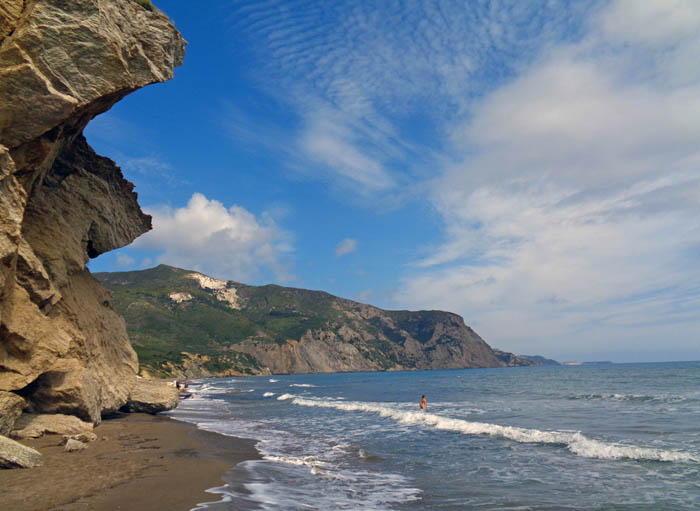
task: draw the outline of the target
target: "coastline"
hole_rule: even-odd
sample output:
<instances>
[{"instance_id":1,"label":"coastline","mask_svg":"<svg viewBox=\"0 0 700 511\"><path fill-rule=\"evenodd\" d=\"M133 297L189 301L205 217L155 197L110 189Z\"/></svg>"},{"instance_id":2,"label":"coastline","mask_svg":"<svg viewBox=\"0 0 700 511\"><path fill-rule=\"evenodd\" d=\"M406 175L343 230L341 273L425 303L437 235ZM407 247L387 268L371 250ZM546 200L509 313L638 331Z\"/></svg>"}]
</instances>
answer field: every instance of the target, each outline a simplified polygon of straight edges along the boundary
<instances>
[{"instance_id":1,"label":"coastline","mask_svg":"<svg viewBox=\"0 0 700 511\"><path fill-rule=\"evenodd\" d=\"M197 429L195 425L175 420L165 416L134 413L105 420L94 430L99 438L82 451L67 453L59 444L61 435L48 435L22 443L38 450L44 458L44 465L33 469L0 470L0 508L5 509L77 511L75 510L148 510L159 509L190 510L199 503L219 501L219 496L204 492L208 489L224 485L223 477L241 461L260 459L254 440L237 438Z\"/></svg>"}]
</instances>

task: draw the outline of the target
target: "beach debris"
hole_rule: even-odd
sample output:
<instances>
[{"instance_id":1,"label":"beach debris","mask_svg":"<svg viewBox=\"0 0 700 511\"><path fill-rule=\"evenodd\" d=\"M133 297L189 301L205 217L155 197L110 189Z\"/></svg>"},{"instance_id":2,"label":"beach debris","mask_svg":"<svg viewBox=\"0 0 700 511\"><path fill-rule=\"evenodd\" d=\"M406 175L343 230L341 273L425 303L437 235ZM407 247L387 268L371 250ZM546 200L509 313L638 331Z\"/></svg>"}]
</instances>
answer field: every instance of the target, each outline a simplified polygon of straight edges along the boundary
<instances>
[{"instance_id":1,"label":"beach debris","mask_svg":"<svg viewBox=\"0 0 700 511\"><path fill-rule=\"evenodd\" d=\"M82 433L75 435L63 435L62 439L59 445L66 445L69 440L76 440L83 443L88 443L97 440L97 435L91 432L85 432L87 433Z\"/></svg>"},{"instance_id":2,"label":"beach debris","mask_svg":"<svg viewBox=\"0 0 700 511\"><path fill-rule=\"evenodd\" d=\"M15 439L36 438L40 437L46 434L77 435L83 433L92 433L93 425L90 423L82 421L74 416L59 414L24 414L15 422L15 429L11 432L10 436Z\"/></svg>"},{"instance_id":3,"label":"beach debris","mask_svg":"<svg viewBox=\"0 0 700 511\"><path fill-rule=\"evenodd\" d=\"M30 468L42 465L43 461L40 453L34 449L21 444L4 436L0 436L0 468Z\"/></svg>"},{"instance_id":4,"label":"beach debris","mask_svg":"<svg viewBox=\"0 0 700 511\"><path fill-rule=\"evenodd\" d=\"M64 449L65 452L72 452L79 451L83 450L87 448L87 443L82 442L73 438L69 438L66 443Z\"/></svg>"},{"instance_id":5,"label":"beach debris","mask_svg":"<svg viewBox=\"0 0 700 511\"><path fill-rule=\"evenodd\" d=\"M179 400L179 394L178 389L173 386L171 382L154 380L139 379L131 391L127 403L121 410L133 413L147 413L154 414L175 408L178 404Z\"/></svg>"},{"instance_id":6,"label":"beach debris","mask_svg":"<svg viewBox=\"0 0 700 511\"><path fill-rule=\"evenodd\" d=\"M0 391L0 435L3 435L7 436L14 428L15 422L19 418L26 403L24 399L18 395L12 392Z\"/></svg>"}]
</instances>

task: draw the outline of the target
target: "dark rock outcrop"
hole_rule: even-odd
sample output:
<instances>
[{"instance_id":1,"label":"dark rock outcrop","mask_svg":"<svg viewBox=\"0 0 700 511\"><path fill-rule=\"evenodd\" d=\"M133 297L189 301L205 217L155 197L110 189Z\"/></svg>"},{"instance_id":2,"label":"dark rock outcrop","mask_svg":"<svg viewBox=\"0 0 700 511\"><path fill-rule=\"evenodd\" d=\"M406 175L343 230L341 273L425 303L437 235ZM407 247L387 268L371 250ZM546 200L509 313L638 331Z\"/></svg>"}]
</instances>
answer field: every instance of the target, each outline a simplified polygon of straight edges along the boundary
<instances>
[{"instance_id":1,"label":"dark rock outcrop","mask_svg":"<svg viewBox=\"0 0 700 511\"><path fill-rule=\"evenodd\" d=\"M502 350L494 349L495 354L506 366L510 367L533 366L541 365L524 358L522 358L512 353L503 351Z\"/></svg>"},{"instance_id":2,"label":"dark rock outcrop","mask_svg":"<svg viewBox=\"0 0 700 511\"><path fill-rule=\"evenodd\" d=\"M96 155L81 134L87 123L129 93L148 84L168 80L184 55L184 41L163 13L147 11L132 1L94 0L6 0L0 6L0 390L20 392L32 411L74 414L95 424L104 415L122 407L136 381L137 359L127 337L124 322L112 306L110 294L84 268L89 258L125 245L150 228L150 218L140 210L133 188L112 160Z\"/></svg>"},{"instance_id":3,"label":"dark rock outcrop","mask_svg":"<svg viewBox=\"0 0 700 511\"><path fill-rule=\"evenodd\" d=\"M519 367L526 366L561 365L557 361L540 356L518 355L500 350L494 349L495 354L507 367Z\"/></svg>"}]
</instances>

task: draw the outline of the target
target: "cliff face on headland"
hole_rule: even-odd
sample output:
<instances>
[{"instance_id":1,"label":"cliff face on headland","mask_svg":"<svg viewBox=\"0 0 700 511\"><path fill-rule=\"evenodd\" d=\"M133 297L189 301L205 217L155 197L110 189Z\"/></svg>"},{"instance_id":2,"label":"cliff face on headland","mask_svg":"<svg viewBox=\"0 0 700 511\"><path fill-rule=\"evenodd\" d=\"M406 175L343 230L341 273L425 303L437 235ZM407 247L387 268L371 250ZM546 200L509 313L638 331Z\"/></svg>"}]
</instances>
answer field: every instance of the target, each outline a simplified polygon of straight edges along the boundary
<instances>
[{"instance_id":1,"label":"cliff face on headland","mask_svg":"<svg viewBox=\"0 0 700 511\"><path fill-rule=\"evenodd\" d=\"M94 153L81 133L89 121L128 94L150 83L168 80L184 57L184 41L163 13L148 11L130 0L3 0L0 4L0 391L13 391L25 398L30 411L70 413L97 424L102 414L120 409L136 381L138 362L127 336L124 322L112 305L111 296L84 268L89 258L125 245L150 228L150 218L140 210L132 184L125 180L115 163Z\"/></svg>"},{"instance_id":2,"label":"cliff face on headland","mask_svg":"<svg viewBox=\"0 0 700 511\"><path fill-rule=\"evenodd\" d=\"M131 340L138 353L142 369L152 375L190 377L248 374L274 374L424 369L445 369L505 366L488 345L456 314L440 311L388 311L321 292L270 285L254 286L214 279L196 272L161 265L150 270L95 274L113 294L116 308L124 315Z\"/></svg>"}]
</instances>

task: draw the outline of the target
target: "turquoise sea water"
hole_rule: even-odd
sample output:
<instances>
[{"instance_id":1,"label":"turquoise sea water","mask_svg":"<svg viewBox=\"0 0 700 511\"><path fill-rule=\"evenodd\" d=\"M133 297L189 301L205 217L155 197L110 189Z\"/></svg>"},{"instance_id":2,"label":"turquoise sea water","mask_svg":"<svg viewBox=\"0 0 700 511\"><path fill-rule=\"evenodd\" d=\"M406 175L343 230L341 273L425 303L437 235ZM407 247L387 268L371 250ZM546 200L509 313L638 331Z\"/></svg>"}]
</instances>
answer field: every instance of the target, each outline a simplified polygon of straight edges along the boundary
<instances>
[{"instance_id":1,"label":"turquoise sea water","mask_svg":"<svg viewBox=\"0 0 700 511\"><path fill-rule=\"evenodd\" d=\"M215 510L254 508L274 510L564 510L700 510L700 362L675 363L459 370L440 371L283 376L202 380L190 385L195 394L171 413L175 418L197 423L201 428L235 436L256 438L264 460L243 462L230 475L230 484L212 490L212 502L200 507ZM418 402L423 393L429 399L427 412L419 411Z\"/></svg>"}]
</instances>

